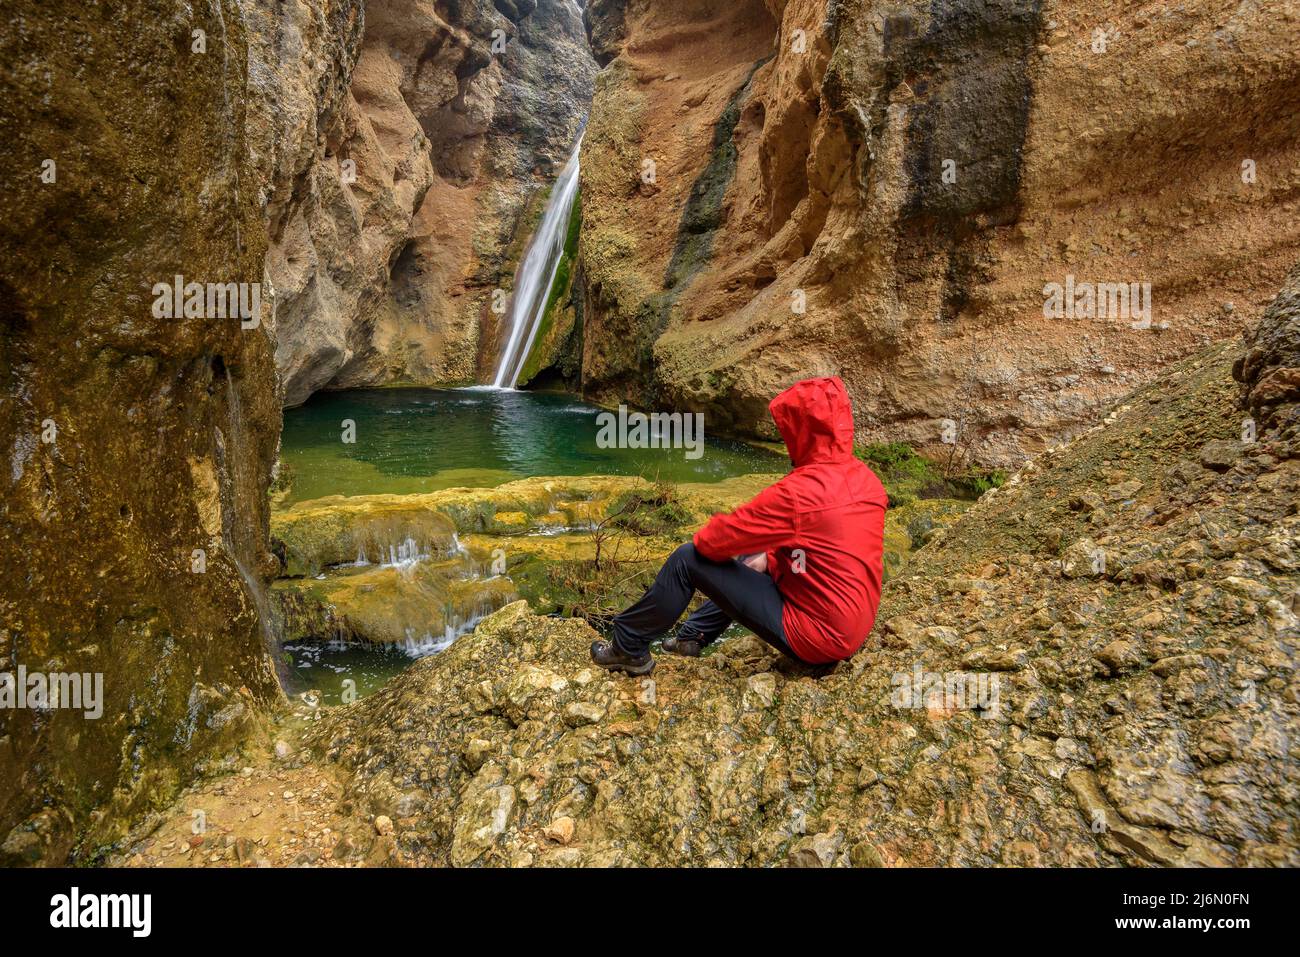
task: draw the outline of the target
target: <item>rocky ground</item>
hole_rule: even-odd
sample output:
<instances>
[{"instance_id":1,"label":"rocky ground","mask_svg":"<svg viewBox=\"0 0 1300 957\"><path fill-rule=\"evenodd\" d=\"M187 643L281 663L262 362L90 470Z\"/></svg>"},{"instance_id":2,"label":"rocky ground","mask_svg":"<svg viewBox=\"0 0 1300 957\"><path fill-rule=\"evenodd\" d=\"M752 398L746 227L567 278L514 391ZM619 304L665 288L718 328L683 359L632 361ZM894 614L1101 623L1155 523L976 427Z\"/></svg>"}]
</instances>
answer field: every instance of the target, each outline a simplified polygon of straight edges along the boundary
<instances>
[{"instance_id":1,"label":"rocky ground","mask_svg":"<svg viewBox=\"0 0 1300 957\"><path fill-rule=\"evenodd\" d=\"M302 744L318 774L338 773L352 828L383 849L391 826L398 862L455 865L1246 865L1300 865L1297 644L1300 639L1298 556L1300 485L1300 279L1297 272L1246 346L1218 345L1182 363L1119 403L1095 429L1037 459L920 550L886 590L877 632L858 656L820 677L788 665L751 636L728 640L700 660L660 656L653 676L635 681L606 675L586 659L592 628L578 620L536 616L523 601L507 606L443 654L422 661L370 698L303 724ZM984 676L986 695L959 691L952 676ZM249 786L258 800L282 779Z\"/></svg>"},{"instance_id":2,"label":"rocky ground","mask_svg":"<svg viewBox=\"0 0 1300 957\"><path fill-rule=\"evenodd\" d=\"M125 845L106 859L107 865L133 867L246 867L301 866L342 867L395 865L404 861L391 836L393 826L358 815L344 796L343 779L336 769L306 760L308 756L290 744L319 713L303 700L297 700L273 722L268 724L238 753L207 767L203 777L182 792L172 806L147 818L134 831Z\"/></svg>"}]
</instances>

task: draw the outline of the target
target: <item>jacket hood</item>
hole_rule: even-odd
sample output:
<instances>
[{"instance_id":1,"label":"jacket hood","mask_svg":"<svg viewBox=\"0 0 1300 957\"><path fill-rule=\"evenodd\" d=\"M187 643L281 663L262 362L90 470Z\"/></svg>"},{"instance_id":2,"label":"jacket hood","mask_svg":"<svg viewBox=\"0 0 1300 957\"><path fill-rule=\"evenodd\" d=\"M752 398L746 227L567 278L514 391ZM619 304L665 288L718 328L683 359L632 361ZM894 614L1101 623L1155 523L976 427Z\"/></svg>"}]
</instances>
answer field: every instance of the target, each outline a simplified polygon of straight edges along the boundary
<instances>
[{"instance_id":1,"label":"jacket hood","mask_svg":"<svg viewBox=\"0 0 1300 957\"><path fill-rule=\"evenodd\" d=\"M853 456L854 427L851 403L844 384L837 376L800 381L776 396L769 405L770 412L785 443L791 459L796 467L819 462L842 461Z\"/></svg>"}]
</instances>

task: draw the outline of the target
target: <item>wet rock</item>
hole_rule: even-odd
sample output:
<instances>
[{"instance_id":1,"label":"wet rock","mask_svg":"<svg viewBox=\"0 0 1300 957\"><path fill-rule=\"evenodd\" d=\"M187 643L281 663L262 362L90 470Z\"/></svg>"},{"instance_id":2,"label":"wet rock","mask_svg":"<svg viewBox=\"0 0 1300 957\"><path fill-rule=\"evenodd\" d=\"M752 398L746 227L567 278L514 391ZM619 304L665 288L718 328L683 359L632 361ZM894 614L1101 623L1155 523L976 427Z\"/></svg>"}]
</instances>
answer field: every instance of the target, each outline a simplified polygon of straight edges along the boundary
<instances>
[{"instance_id":1,"label":"wet rock","mask_svg":"<svg viewBox=\"0 0 1300 957\"><path fill-rule=\"evenodd\" d=\"M474 738L467 743L463 755L466 765L470 771L477 771L492 753L495 745L490 741L480 738Z\"/></svg>"},{"instance_id":2,"label":"wet rock","mask_svg":"<svg viewBox=\"0 0 1300 957\"><path fill-rule=\"evenodd\" d=\"M772 707L776 694L776 677L769 672L751 676L746 681L746 689L744 697L744 704L746 708L751 710L755 709L762 710Z\"/></svg>"},{"instance_id":3,"label":"wet rock","mask_svg":"<svg viewBox=\"0 0 1300 957\"><path fill-rule=\"evenodd\" d=\"M387 815L378 815L373 822L374 829L377 834L383 836L392 835L394 827L393 822Z\"/></svg>"},{"instance_id":4,"label":"wet rock","mask_svg":"<svg viewBox=\"0 0 1300 957\"><path fill-rule=\"evenodd\" d=\"M395 837L391 835L381 835L375 839L365 857L365 864L370 867L385 867L392 866L401 862L401 855Z\"/></svg>"},{"instance_id":5,"label":"wet rock","mask_svg":"<svg viewBox=\"0 0 1300 957\"><path fill-rule=\"evenodd\" d=\"M1104 502L1100 495L1089 490L1080 493L1072 497L1069 504L1071 509L1087 514L1100 509L1104 506Z\"/></svg>"},{"instance_id":6,"label":"wet rock","mask_svg":"<svg viewBox=\"0 0 1300 957\"><path fill-rule=\"evenodd\" d=\"M45 854L46 849L40 835L33 829L17 827L11 830L0 847L0 859L8 866L29 866L40 862Z\"/></svg>"},{"instance_id":7,"label":"wet rock","mask_svg":"<svg viewBox=\"0 0 1300 957\"><path fill-rule=\"evenodd\" d=\"M946 626L933 626L922 629L919 636L929 645L951 649L960 645L962 639L956 629Z\"/></svg>"},{"instance_id":8,"label":"wet rock","mask_svg":"<svg viewBox=\"0 0 1300 957\"><path fill-rule=\"evenodd\" d=\"M488 783L493 777L480 772L471 784L462 800L454 827L450 852L451 863L456 866L467 866L481 858L505 830L510 822L516 799L516 791L512 786Z\"/></svg>"},{"instance_id":9,"label":"wet rock","mask_svg":"<svg viewBox=\"0 0 1300 957\"><path fill-rule=\"evenodd\" d=\"M1041 867L1041 854L1035 845L1027 841L1012 841L1003 848L1001 860L1004 865L1015 867Z\"/></svg>"},{"instance_id":10,"label":"wet rock","mask_svg":"<svg viewBox=\"0 0 1300 957\"><path fill-rule=\"evenodd\" d=\"M547 708L547 702L553 701L553 696L567 688L568 682L564 677L545 667L530 664L526 664L508 678L503 690L508 713L516 720L522 720L531 707L539 713Z\"/></svg>"},{"instance_id":11,"label":"wet rock","mask_svg":"<svg viewBox=\"0 0 1300 957\"><path fill-rule=\"evenodd\" d=\"M979 669L990 671L1019 671L1026 667L1029 661L1028 653L1024 648L1014 647L1008 649L986 648L975 649L963 656L961 662L962 668Z\"/></svg>"},{"instance_id":12,"label":"wet rock","mask_svg":"<svg viewBox=\"0 0 1300 957\"><path fill-rule=\"evenodd\" d=\"M255 729L257 713L280 696L263 627L264 573L275 566L267 548L268 485L280 429L271 324L274 302L268 287L246 329L238 318L165 318L154 285L182 281L246 283L246 302L264 277L267 226L254 183L259 172L246 112L259 93L248 88L249 30L232 27L217 51L212 8L199 15L210 32L205 67L189 51L190 7L124 0L105 18L57 4L21 3L5 16L20 27L0 39L8 69L0 77L0 125L18 132L6 144L13 168L35 171L6 194L0 224L0 287L4 318L0 437L5 457L4 521L0 525L0 566L39 569L34 575L0 575L5 660L37 668L54 658L80 673L102 674L104 714L89 721L81 710L7 711L0 750L2 860L62 865L77 848L96 849L118 843L135 816L166 803L209 757L227 753Z\"/></svg>"},{"instance_id":13,"label":"wet rock","mask_svg":"<svg viewBox=\"0 0 1300 957\"><path fill-rule=\"evenodd\" d=\"M334 860L341 861L345 861L353 859L361 854L361 849L353 838L348 835L342 835L334 845L331 852L331 856Z\"/></svg>"},{"instance_id":14,"label":"wet rock","mask_svg":"<svg viewBox=\"0 0 1300 957\"><path fill-rule=\"evenodd\" d=\"M1140 480L1131 480L1118 483L1109 487L1107 491L1107 497L1111 502L1122 503L1135 497L1142 490L1143 484Z\"/></svg>"},{"instance_id":15,"label":"wet rock","mask_svg":"<svg viewBox=\"0 0 1300 957\"><path fill-rule=\"evenodd\" d=\"M1159 659L1152 666L1151 671L1161 677L1168 677L1188 668L1201 668L1206 664L1206 660L1203 656L1196 654L1175 655Z\"/></svg>"},{"instance_id":16,"label":"wet rock","mask_svg":"<svg viewBox=\"0 0 1300 957\"><path fill-rule=\"evenodd\" d=\"M993 583L981 578L959 577L952 582L952 590L957 593L965 595L974 593L991 591L994 587Z\"/></svg>"},{"instance_id":17,"label":"wet rock","mask_svg":"<svg viewBox=\"0 0 1300 957\"><path fill-rule=\"evenodd\" d=\"M870 843L864 841L853 845L850 851L850 861L853 867L862 868L878 868L886 866L883 858L879 851Z\"/></svg>"},{"instance_id":18,"label":"wet rock","mask_svg":"<svg viewBox=\"0 0 1300 957\"><path fill-rule=\"evenodd\" d=\"M915 622L902 616L898 616L882 624L882 631L885 637L884 639L891 647L900 648L910 647L919 637L920 630Z\"/></svg>"},{"instance_id":19,"label":"wet rock","mask_svg":"<svg viewBox=\"0 0 1300 957\"><path fill-rule=\"evenodd\" d=\"M1276 298L1269 305L1262 320L1246 333L1247 351L1234 363L1233 376L1245 386L1244 403L1254 418L1258 430L1295 423L1296 407L1300 402L1300 265L1291 272ZM1295 446L1293 438L1288 444L1291 449Z\"/></svg>"},{"instance_id":20,"label":"wet rock","mask_svg":"<svg viewBox=\"0 0 1300 957\"><path fill-rule=\"evenodd\" d=\"M321 856L321 850L314 848L306 848L295 857L292 866L297 867L311 867L316 865Z\"/></svg>"}]
</instances>

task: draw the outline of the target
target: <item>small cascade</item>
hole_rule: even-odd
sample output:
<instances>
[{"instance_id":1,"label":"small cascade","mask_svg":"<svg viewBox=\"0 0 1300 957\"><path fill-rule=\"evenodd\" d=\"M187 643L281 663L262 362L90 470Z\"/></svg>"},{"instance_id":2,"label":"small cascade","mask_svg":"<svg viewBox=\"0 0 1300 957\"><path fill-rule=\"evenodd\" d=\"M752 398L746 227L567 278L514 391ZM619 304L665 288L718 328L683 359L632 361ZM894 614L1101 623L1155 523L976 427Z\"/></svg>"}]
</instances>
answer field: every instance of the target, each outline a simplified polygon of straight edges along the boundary
<instances>
[{"instance_id":1,"label":"small cascade","mask_svg":"<svg viewBox=\"0 0 1300 957\"><path fill-rule=\"evenodd\" d=\"M469 552L460 541L457 533L453 532L451 538L448 557L469 557Z\"/></svg>"},{"instance_id":2,"label":"small cascade","mask_svg":"<svg viewBox=\"0 0 1300 957\"><path fill-rule=\"evenodd\" d=\"M350 563L343 563L333 567L342 568L365 568L373 565L383 568L409 569L421 562L437 558L446 560L459 559L469 562L469 552L453 532L449 541L435 541L423 543L410 535L399 541L385 543L372 541L368 544L358 544L356 559Z\"/></svg>"},{"instance_id":3,"label":"small cascade","mask_svg":"<svg viewBox=\"0 0 1300 957\"><path fill-rule=\"evenodd\" d=\"M532 347L546 310L547 302L563 253L579 179L579 153L582 139L580 135L571 154L553 187L539 225L517 270L508 315L509 338L501 354L493 383L496 388L514 389Z\"/></svg>"},{"instance_id":4,"label":"small cascade","mask_svg":"<svg viewBox=\"0 0 1300 957\"><path fill-rule=\"evenodd\" d=\"M410 658L426 657L444 651L459 638L473 631L481 620L499 609L505 603L500 599L485 598L477 601L467 610L460 612L449 606L446 610L445 624L441 634L437 635L427 630L420 636L416 628L405 628L406 638L398 647Z\"/></svg>"},{"instance_id":5,"label":"small cascade","mask_svg":"<svg viewBox=\"0 0 1300 957\"><path fill-rule=\"evenodd\" d=\"M414 538L408 537L402 542L388 545L387 554L381 558L381 567L389 567L401 569L409 568L415 564L430 557L430 553L422 549Z\"/></svg>"},{"instance_id":6,"label":"small cascade","mask_svg":"<svg viewBox=\"0 0 1300 957\"><path fill-rule=\"evenodd\" d=\"M588 521L575 524L549 524L539 523L533 528L524 534L528 537L552 537L566 534L591 532L599 527L595 521Z\"/></svg>"}]
</instances>

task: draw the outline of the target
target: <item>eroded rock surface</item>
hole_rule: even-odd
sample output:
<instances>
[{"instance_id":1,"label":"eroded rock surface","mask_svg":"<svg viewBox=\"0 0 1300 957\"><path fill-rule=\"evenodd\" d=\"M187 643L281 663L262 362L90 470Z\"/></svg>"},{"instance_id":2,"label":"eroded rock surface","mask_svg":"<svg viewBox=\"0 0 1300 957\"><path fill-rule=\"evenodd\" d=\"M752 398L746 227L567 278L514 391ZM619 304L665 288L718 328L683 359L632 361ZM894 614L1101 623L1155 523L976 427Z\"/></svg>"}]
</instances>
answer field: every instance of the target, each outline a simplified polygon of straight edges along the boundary
<instances>
[{"instance_id":1,"label":"eroded rock surface","mask_svg":"<svg viewBox=\"0 0 1300 957\"><path fill-rule=\"evenodd\" d=\"M242 738L259 708L279 695L259 614L260 583L276 566L267 549L267 487L278 441L279 414L269 321L244 329L237 318L161 318L154 313L154 283L260 283L266 244L245 120L254 89L245 69L249 36L237 2L199 5L129 1L110 5L48 2L8 13L0 44L0 140L12 181L0 195L0 443L5 455L0 532L0 670L85 675L102 677L101 716L66 707L0 708L0 864L61 863L117 839L128 821L172 795L210 753ZM194 30L205 32L207 53L190 52ZM262 304L268 321L272 306L268 285Z\"/></svg>"},{"instance_id":2,"label":"eroded rock surface","mask_svg":"<svg viewBox=\"0 0 1300 957\"><path fill-rule=\"evenodd\" d=\"M851 388L862 440L905 440L946 454L954 445L983 464L1009 466L1090 424L1101 409L1178 358L1238 332L1258 315L1300 249L1295 206L1300 140L1296 47L1300 21L1286 5L1194 3L1106 9L1086 0L958 3L792 0L652 0L642 3L602 0L587 6L589 36L602 65L583 151L584 354L579 382L593 397L704 410L713 426L771 435L765 402L798 378L838 372ZM1150 282L1151 312L1045 319L1046 285Z\"/></svg>"}]
</instances>

